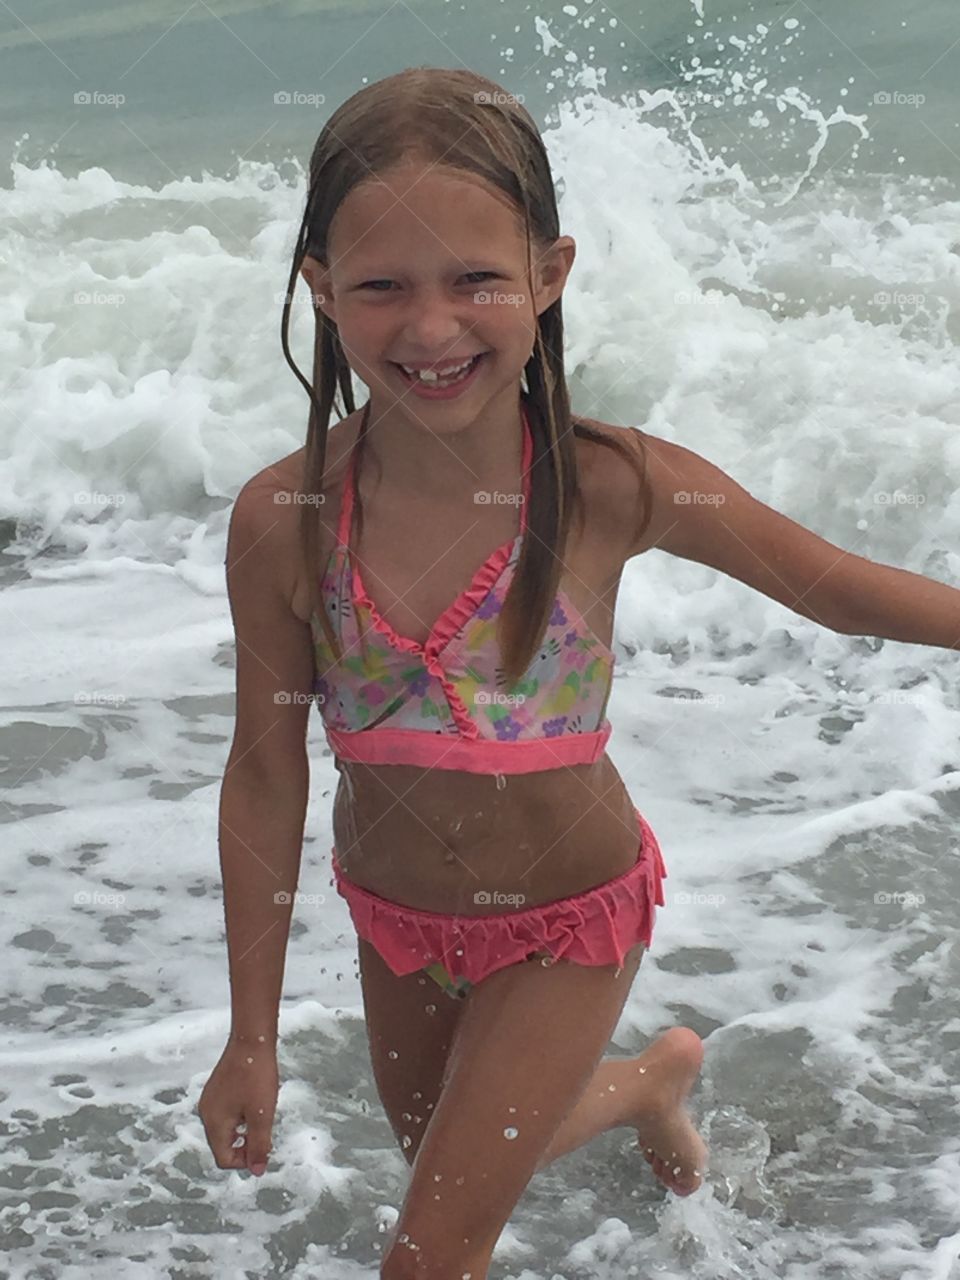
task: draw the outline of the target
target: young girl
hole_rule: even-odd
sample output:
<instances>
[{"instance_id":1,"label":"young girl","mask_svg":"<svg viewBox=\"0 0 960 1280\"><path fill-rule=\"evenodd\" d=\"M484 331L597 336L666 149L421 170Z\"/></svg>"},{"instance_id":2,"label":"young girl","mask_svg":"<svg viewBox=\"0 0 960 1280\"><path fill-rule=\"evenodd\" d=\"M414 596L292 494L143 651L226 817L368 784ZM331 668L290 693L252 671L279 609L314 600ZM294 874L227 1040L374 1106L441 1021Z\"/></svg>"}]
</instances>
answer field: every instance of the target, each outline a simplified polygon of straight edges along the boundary
<instances>
[{"instance_id":1,"label":"young girl","mask_svg":"<svg viewBox=\"0 0 960 1280\"><path fill-rule=\"evenodd\" d=\"M689 1028L672 1028L637 1058L603 1059L651 935L666 872L657 840L607 755L614 604L624 562L653 546L721 569L830 629L956 646L960 592L843 552L757 501L705 458L642 432L572 417L564 374L561 298L576 246L561 233L547 156L533 118L495 83L465 71L414 69L363 89L334 113L317 141L284 315L283 351L312 399L306 448L259 472L236 499L226 564L237 643L237 724L221 798L221 849L232 995L232 1034L201 1098L200 1112L218 1167L265 1171L277 1095L277 1015L307 799L306 715L317 699L340 777L333 810L333 875L355 925L374 1080L413 1176L380 1275L482 1278L507 1219L534 1171L616 1125L635 1128L656 1178L681 1196L700 1188L708 1155L684 1104L701 1066L702 1042ZM312 290L316 325L312 386L295 367L288 349L289 299L301 274ZM361 412L353 404L352 373L371 391ZM337 389L347 412L328 432Z\"/></svg>"}]
</instances>

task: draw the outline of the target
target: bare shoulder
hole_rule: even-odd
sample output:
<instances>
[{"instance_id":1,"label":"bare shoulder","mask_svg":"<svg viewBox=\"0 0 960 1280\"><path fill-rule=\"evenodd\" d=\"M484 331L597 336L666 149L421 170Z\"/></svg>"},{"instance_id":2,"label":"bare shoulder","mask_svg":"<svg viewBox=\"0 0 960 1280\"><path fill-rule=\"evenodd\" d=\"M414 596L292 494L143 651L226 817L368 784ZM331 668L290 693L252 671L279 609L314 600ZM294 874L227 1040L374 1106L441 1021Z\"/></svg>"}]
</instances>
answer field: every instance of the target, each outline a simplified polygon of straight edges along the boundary
<instances>
[{"instance_id":1,"label":"bare shoulder","mask_svg":"<svg viewBox=\"0 0 960 1280\"><path fill-rule=\"evenodd\" d=\"M269 540L269 552L277 566L277 581L284 596L297 616L303 615L300 564L300 518L302 503L296 498L302 487L306 447L301 448L265 466L245 483L236 501L237 508L244 507L246 519L255 526L258 536ZM351 433L355 436L358 415L351 415L329 429L327 440L327 473L323 486L324 505L320 515L320 551L324 554L331 518L335 521L337 498L345 464L350 452Z\"/></svg>"},{"instance_id":2,"label":"bare shoulder","mask_svg":"<svg viewBox=\"0 0 960 1280\"><path fill-rule=\"evenodd\" d=\"M582 421L609 443L605 445L582 439L578 440L578 459L589 519L609 544L616 545L623 561L638 552L631 538L640 519L641 505L647 499L641 488L637 468L651 482L650 450L644 448L645 441L651 439L637 429L580 417ZM630 465L622 450L635 459L638 467Z\"/></svg>"},{"instance_id":3,"label":"bare shoulder","mask_svg":"<svg viewBox=\"0 0 960 1280\"><path fill-rule=\"evenodd\" d=\"M666 543L670 529L677 519L676 493L688 487L691 479L691 461L698 457L681 446L638 428L617 426L592 420L584 420L609 439L620 442L636 460L644 479L642 487L637 472L617 450L601 447L592 449L591 464L584 477L596 521L605 523L609 538L622 541L624 560ZM642 519L646 525L638 538L637 531Z\"/></svg>"}]
</instances>

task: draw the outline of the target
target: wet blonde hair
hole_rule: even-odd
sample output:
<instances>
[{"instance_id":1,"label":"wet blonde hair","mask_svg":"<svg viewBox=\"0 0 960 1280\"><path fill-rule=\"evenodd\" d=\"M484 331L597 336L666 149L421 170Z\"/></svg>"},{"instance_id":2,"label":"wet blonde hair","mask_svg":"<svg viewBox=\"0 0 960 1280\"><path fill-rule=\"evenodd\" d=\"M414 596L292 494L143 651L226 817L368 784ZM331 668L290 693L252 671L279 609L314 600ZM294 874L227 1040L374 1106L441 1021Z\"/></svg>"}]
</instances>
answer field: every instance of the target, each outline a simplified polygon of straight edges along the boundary
<instances>
[{"instance_id":1,"label":"wet blonde hair","mask_svg":"<svg viewBox=\"0 0 960 1280\"><path fill-rule=\"evenodd\" d=\"M413 67L361 89L334 112L322 130L311 155L307 198L283 309L281 335L284 356L311 399L301 489L318 500L323 488L329 419L338 387L345 410L336 409L341 420L355 409L350 370L335 325L314 301L315 335L312 387L292 360L288 340L291 299L306 255L328 266L328 235L336 212L355 186L414 157L470 173L506 194L523 220L527 243L527 279L532 297L531 248L542 254L560 235L556 196L545 147L534 119L501 85L469 70ZM617 449L636 470L643 500L638 539L649 523L652 501L645 467L623 443L572 417L563 365L563 322L560 297L538 317L534 349L525 367L527 391L524 402L533 440L528 531L497 625L505 685L515 685L536 656L549 620L563 568L558 548L566 548L574 507L583 520L583 495L578 476L575 436ZM311 605L338 663L344 659L320 596L321 563L318 506L304 500L300 510L300 541ZM364 413L357 441L359 466L369 415ZM362 509L357 493L354 515L362 531Z\"/></svg>"}]
</instances>

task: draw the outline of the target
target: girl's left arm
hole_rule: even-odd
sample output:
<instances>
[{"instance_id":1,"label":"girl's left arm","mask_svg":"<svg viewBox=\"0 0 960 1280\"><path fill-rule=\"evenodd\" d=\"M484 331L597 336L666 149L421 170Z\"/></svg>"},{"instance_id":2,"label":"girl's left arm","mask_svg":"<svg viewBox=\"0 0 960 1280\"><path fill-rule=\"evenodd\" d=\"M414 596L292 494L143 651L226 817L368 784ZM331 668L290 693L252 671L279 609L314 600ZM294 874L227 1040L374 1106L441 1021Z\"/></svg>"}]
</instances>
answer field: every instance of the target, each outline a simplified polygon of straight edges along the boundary
<instances>
[{"instance_id":1,"label":"girl's left arm","mask_svg":"<svg viewBox=\"0 0 960 1280\"><path fill-rule=\"evenodd\" d=\"M842 634L867 635L960 651L960 590L926 577L858 556L830 543L756 499L728 475L692 450L641 432L643 439L650 490L653 498L651 518L643 538L629 551L632 556L652 548L711 566L787 606L799 614Z\"/></svg>"}]
</instances>

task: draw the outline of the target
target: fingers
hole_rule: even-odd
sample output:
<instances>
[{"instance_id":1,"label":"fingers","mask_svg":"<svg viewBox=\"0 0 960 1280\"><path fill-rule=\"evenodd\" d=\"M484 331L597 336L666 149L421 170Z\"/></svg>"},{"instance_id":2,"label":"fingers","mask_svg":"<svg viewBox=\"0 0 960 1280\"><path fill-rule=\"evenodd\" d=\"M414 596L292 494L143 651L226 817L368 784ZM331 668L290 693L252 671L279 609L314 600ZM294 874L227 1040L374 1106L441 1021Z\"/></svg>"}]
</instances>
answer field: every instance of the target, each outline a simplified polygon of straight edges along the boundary
<instances>
[{"instance_id":1,"label":"fingers","mask_svg":"<svg viewBox=\"0 0 960 1280\"><path fill-rule=\"evenodd\" d=\"M271 1127L260 1118L258 1122L249 1123L245 1150L247 1169L256 1176L261 1176L266 1171L270 1149Z\"/></svg>"}]
</instances>

